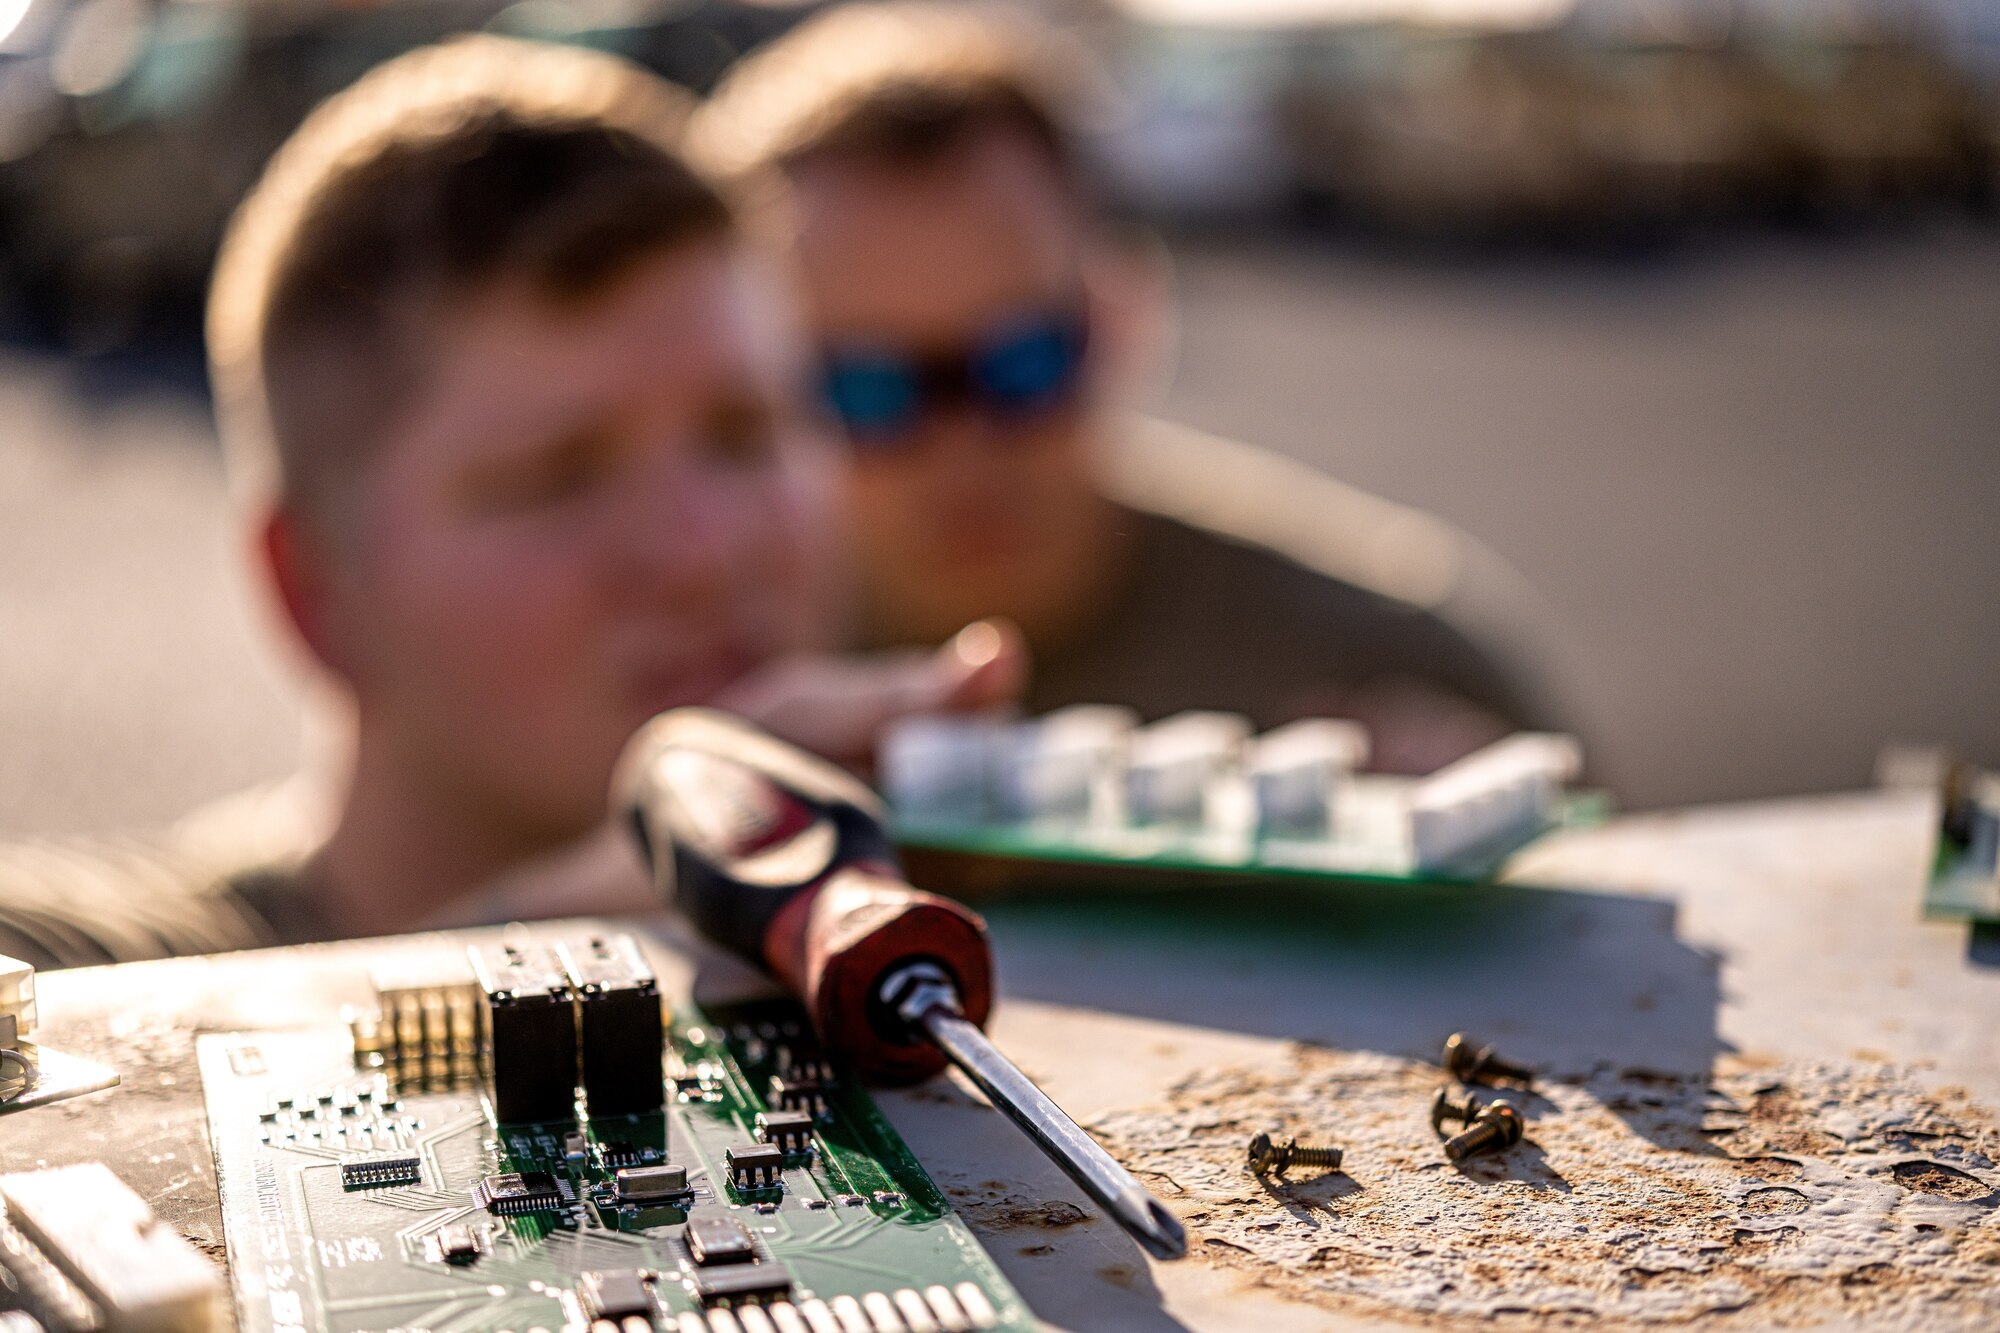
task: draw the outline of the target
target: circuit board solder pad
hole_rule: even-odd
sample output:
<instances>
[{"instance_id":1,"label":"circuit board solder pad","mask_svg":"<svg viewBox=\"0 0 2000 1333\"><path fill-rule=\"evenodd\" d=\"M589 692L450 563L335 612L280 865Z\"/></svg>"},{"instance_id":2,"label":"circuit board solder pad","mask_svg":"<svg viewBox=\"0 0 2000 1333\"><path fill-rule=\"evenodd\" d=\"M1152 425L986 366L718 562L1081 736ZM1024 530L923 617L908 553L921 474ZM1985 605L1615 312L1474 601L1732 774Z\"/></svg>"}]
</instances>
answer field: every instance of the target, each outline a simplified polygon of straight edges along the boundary
<instances>
[{"instance_id":1,"label":"circuit board solder pad","mask_svg":"<svg viewBox=\"0 0 2000 1333\"><path fill-rule=\"evenodd\" d=\"M810 1054L801 1011L781 1000L702 1012L685 1005L667 1029L666 1105L662 1111L496 1127L478 1087L404 1087L357 1063L346 1028L203 1036L199 1056L216 1159L240 1327L247 1333L366 1330L470 1330L701 1333L832 1333L1034 1328L1032 1316L863 1089L839 1065ZM802 1083L814 1125L809 1144L792 1137L779 1170L731 1177L730 1154L764 1161L757 1117L798 1109ZM796 1104L788 1107L762 1095L787 1070L795 1077L774 1086Z\"/></svg>"}]
</instances>

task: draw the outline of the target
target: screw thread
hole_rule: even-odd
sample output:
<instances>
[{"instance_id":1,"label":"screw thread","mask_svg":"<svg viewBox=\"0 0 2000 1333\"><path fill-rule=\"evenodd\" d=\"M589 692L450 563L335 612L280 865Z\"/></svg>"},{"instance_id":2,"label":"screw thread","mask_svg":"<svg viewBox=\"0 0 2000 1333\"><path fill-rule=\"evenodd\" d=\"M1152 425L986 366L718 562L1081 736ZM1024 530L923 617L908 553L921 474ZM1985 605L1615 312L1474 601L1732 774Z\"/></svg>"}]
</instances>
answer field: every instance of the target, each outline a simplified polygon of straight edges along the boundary
<instances>
[{"instance_id":1,"label":"screw thread","mask_svg":"<svg viewBox=\"0 0 2000 1333\"><path fill-rule=\"evenodd\" d=\"M1492 1045L1476 1045L1466 1033L1453 1033L1444 1046L1442 1063L1447 1072L1464 1083L1478 1083L1496 1080L1516 1082L1529 1087L1534 1079L1532 1070L1498 1056Z\"/></svg>"},{"instance_id":2,"label":"screw thread","mask_svg":"<svg viewBox=\"0 0 2000 1333\"><path fill-rule=\"evenodd\" d=\"M1488 1121L1479 1121L1445 1141L1444 1148L1447 1157L1454 1161L1458 1161L1494 1146L1501 1137L1500 1128Z\"/></svg>"},{"instance_id":3,"label":"screw thread","mask_svg":"<svg viewBox=\"0 0 2000 1333\"><path fill-rule=\"evenodd\" d=\"M1294 1136L1277 1143L1267 1134L1259 1133L1251 1141L1247 1152L1250 1168L1259 1175L1273 1173L1282 1174L1295 1165L1328 1169L1338 1169L1343 1156L1343 1149L1321 1145L1301 1145Z\"/></svg>"},{"instance_id":4,"label":"screw thread","mask_svg":"<svg viewBox=\"0 0 2000 1333\"><path fill-rule=\"evenodd\" d=\"M1525 1086L1532 1083L1534 1075L1532 1070L1501 1058L1492 1054L1490 1047L1480 1055L1478 1073L1485 1076L1519 1083Z\"/></svg>"},{"instance_id":5,"label":"screw thread","mask_svg":"<svg viewBox=\"0 0 2000 1333\"><path fill-rule=\"evenodd\" d=\"M1344 1154L1342 1148L1320 1145L1301 1145L1294 1140L1289 1145L1291 1163L1302 1166L1334 1169L1340 1166Z\"/></svg>"}]
</instances>

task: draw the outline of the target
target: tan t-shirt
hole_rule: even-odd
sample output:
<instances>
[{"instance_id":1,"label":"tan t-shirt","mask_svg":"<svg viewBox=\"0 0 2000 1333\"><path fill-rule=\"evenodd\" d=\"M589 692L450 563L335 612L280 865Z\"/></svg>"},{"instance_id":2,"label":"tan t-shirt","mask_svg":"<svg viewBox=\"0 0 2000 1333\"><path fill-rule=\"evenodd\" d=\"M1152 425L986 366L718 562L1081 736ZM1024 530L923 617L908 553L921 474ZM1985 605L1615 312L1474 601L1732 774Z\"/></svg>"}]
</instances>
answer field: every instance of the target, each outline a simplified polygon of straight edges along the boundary
<instances>
[{"instance_id":1,"label":"tan t-shirt","mask_svg":"<svg viewBox=\"0 0 2000 1333\"><path fill-rule=\"evenodd\" d=\"M0 845L0 952L45 968L116 963L179 955L216 952L330 938L334 931L302 878L302 870L321 833L295 781L249 790L199 809L169 829L151 835L21 840Z\"/></svg>"}]
</instances>

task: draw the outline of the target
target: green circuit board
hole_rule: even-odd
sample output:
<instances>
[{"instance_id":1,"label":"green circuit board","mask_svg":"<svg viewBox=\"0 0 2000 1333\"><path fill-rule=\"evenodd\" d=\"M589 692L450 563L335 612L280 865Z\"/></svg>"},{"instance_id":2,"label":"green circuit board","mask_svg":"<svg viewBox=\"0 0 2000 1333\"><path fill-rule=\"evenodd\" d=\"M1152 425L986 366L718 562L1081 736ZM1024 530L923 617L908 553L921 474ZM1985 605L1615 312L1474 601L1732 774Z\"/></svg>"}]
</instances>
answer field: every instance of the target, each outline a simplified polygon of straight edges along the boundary
<instances>
[{"instance_id":1,"label":"green circuit board","mask_svg":"<svg viewBox=\"0 0 2000 1333\"><path fill-rule=\"evenodd\" d=\"M1926 884L1923 902L1924 915L1935 920L1962 920L1985 924L2000 924L2000 876L1984 856L1940 839Z\"/></svg>"},{"instance_id":2,"label":"green circuit board","mask_svg":"<svg viewBox=\"0 0 2000 1333\"><path fill-rule=\"evenodd\" d=\"M515 1333L924 1333L928 1330L1034 1328L1031 1315L864 1090L835 1064L808 1151L790 1154L774 1187L739 1188L724 1154L750 1145L772 1072L804 1029L796 1007L778 1000L705 1013L684 1006L668 1029L668 1100L663 1112L496 1127L477 1087L416 1091L357 1064L346 1028L204 1036L198 1053L215 1150L239 1325L247 1333L365 1330L500 1330ZM686 1169L686 1193L642 1204L620 1201L618 1170L670 1166ZM512 1175L555 1189L548 1207L495 1209L475 1191ZM742 1238L744 1250L718 1258L719 1238Z\"/></svg>"},{"instance_id":3,"label":"green circuit board","mask_svg":"<svg viewBox=\"0 0 2000 1333\"><path fill-rule=\"evenodd\" d=\"M988 894L1089 884L1110 887L1152 888L1179 881L1196 884L1222 878L1366 884L1424 884L1473 887L1491 883L1515 853L1554 830L1603 824L1613 809L1608 794L1596 791L1564 792L1550 820L1471 849L1448 865L1422 866L1414 861L1401 815L1412 784L1409 779L1364 774L1350 780L1327 836L1307 838L1212 832L1198 827L1093 823L1069 818L1028 821L956 821L899 816L894 826L897 845L918 884L975 899Z\"/></svg>"},{"instance_id":4,"label":"green circuit board","mask_svg":"<svg viewBox=\"0 0 2000 1333\"><path fill-rule=\"evenodd\" d=\"M2000 925L2000 774L1940 756L1932 756L1938 770L1930 778L1937 784L1938 798L1934 851L1923 894L1923 915L1934 920L1968 921L1984 925Z\"/></svg>"}]
</instances>

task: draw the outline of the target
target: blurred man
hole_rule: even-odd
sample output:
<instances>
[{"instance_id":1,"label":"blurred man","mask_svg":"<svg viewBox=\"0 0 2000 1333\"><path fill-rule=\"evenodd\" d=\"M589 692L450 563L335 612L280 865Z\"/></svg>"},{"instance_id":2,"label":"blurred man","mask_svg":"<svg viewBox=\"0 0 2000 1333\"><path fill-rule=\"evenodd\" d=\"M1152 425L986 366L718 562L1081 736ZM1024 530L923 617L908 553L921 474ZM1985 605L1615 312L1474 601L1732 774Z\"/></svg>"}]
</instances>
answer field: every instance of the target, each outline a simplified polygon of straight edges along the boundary
<instances>
[{"instance_id":1,"label":"blurred man","mask_svg":"<svg viewBox=\"0 0 2000 1333\"><path fill-rule=\"evenodd\" d=\"M1073 51L1012 19L964 6L890 4L836 9L747 60L698 116L690 138L698 155L743 184L762 221L783 233L798 259L822 362L822 391L847 440L846 509L856 561L856 641L873 646L928 642L975 615L1005 615L1024 628L1032 648L1031 709L1084 701L1124 702L1153 717L1192 706L1239 710L1267 725L1312 712L1351 715L1370 724L1380 766L1425 772L1536 717L1523 686L1437 610L1467 592L1480 553L1439 521L1366 496L1258 450L1137 424L1117 408L1150 333L1143 267L1117 249L1100 221L1072 110L1090 81Z\"/></svg>"},{"instance_id":2,"label":"blurred man","mask_svg":"<svg viewBox=\"0 0 2000 1333\"><path fill-rule=\"evenodd\" d=\"M1018 649L1001 629L978 625L935 654L847 661L813 657L824 502L820 445L802 430L803 365L778 286L741 242L723 200L673 152L681 107L663 83L606 56L480 38L418 52L386 66L316 112L277 156L231 228L211 295L210 338L221 427L255 527L257 559L339 717L329 761L311 776L326 818L273 837L270 811L208 818L164 856L50 866L33 887L0 856L0 952L69 960L395 931L442 922L642 908L648 895L632 849L602 831L613 762L633 730L659 710L704 701L734 707L838 758L865 753L882 721L906 709L991 703L1019 686Z\"/></svg>"}]
</instances>

